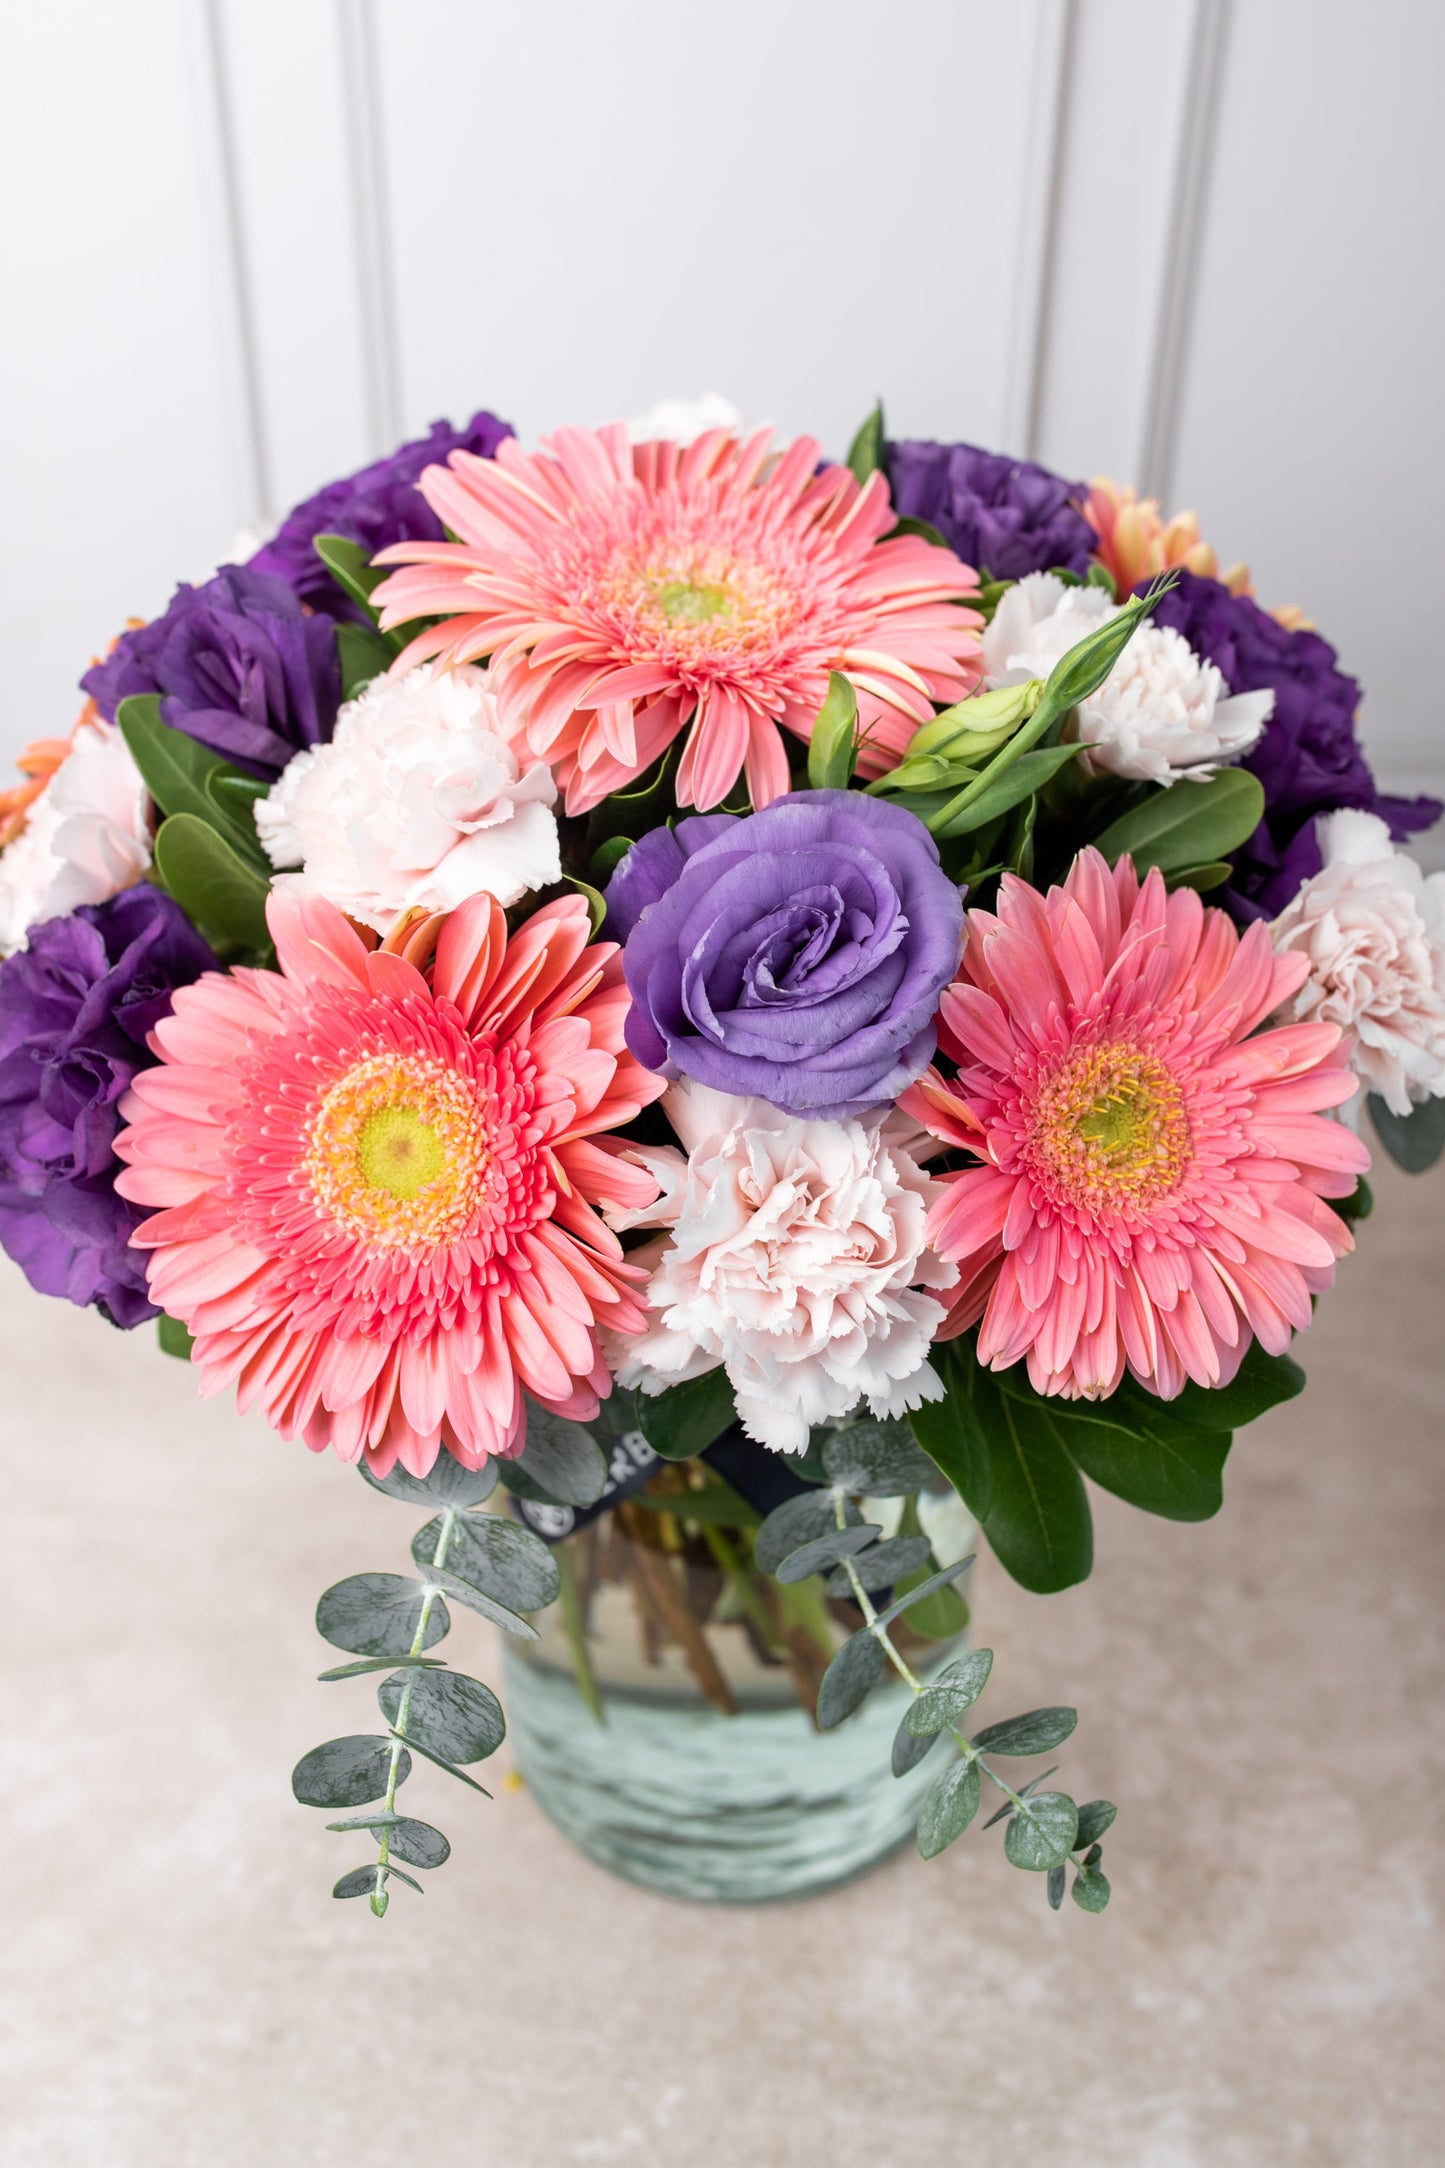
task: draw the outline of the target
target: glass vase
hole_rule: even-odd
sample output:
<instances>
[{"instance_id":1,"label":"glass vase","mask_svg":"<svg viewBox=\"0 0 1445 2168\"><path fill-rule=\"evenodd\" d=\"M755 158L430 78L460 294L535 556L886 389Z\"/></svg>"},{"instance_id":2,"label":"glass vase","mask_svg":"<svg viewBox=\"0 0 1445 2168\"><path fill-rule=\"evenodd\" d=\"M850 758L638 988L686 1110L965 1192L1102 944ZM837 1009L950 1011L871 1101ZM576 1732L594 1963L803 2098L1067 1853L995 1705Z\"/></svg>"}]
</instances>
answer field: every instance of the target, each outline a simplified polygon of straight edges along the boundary
<instances>
[{"instance_id":1,"label":"glass vase","mask_svg":"<svg viewBox=\"0 0 1445 2168\"><path fill-rule=\"evenodd\" d=\"M719 1512L717 1478L698 1462L665 1463L643 1490L555 1545L563 1596L542 1619L538 1642L507 1644L506 1717L519 1771L544 1813L587 1856L631 1881L675 1896L748 1903L804 1895L848 1881L912 1836L924 1794L938 1773L935 1756L895 1779L890 1750L911 1693L888 1673L853 1717L826 1733L815 1728L818 1687L833 1652L863 1623L858 1609L816 1577L790 1589L752 1566L750 1517L694 1519L693 1511ZM927 1678L958 1654L968 1616L962 1580L928 1621L944 1638L927 1638L900 1619L892 1633L914 1671ZM964 1525L941 1563L965 1555L971 1529Z\"/></svg>"}]
</instances>

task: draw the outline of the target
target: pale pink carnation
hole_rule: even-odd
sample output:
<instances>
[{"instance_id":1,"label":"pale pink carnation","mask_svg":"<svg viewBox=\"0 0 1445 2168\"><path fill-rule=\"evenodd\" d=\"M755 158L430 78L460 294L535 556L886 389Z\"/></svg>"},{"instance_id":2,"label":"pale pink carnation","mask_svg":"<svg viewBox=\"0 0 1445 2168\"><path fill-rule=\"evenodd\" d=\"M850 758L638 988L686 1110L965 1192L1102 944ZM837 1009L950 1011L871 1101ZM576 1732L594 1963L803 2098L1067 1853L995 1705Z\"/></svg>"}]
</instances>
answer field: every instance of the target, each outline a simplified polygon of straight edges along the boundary
<instances>
[{"instance_id":1,"label":"pale pink carnation","mask_svg":"<svg viewBox=\"0 0 1445 2168\"><path fill-rule=\"evenodd\" d=\"M740 1420L751 1437L773 1449L802 1452L812 1424L844 1416L864 1399L875 1416L895 1416L943 1394L926 1357L946 1311L928 1290L951 1287L956 1273L927 1248L924 1223L941 1187L920 1169L909 1147L912 1124L885 1124L882 1114L862 1120L824 1121L791 1118L761 1100L736 1098L684 1080L669 1091L663 1105L688 1154L636 1154L666 1193L662 1205L632 1217L632 1223L670 1222L673 1235L659 1250L646 1298L652 1315L640 1335L608 1342L621 1382L653 1394L722 1365L733 1388Z\"/></svg>"},{"instance_id":2,"label":"pale pink carnation","mask_svg":"<svg viewBox=\"0 0 1445 2168\"><path fill-rule=\"evenodd\" d=\"M1430 1096L1445 1096L1445 871L1426 878L1413 858L1393 847L1385 820L1366 812L1343 809L1317 823L1324 868L1305 884L1271 928L1276 952L1304 958L1309 975L1281 1012L1286 1018L1334 1023L1344 1032L1350 1062L1367 1092L1376 1093L1397 1116Z\"/></svg>"},{"instance_id":3,"label":"pale pink carnation","mask_svg":"<svg viewBox=\"0 0 1445 2168\"><path fill-rule=\"evenodd\" d=\"M30 926L107 900L143 877L151 865L150 799L144 782L120 733L113 725L83 717L69 748L26 811L23 825L0 854L0 955L23 947Z\"/></svg>"}]
</instances>

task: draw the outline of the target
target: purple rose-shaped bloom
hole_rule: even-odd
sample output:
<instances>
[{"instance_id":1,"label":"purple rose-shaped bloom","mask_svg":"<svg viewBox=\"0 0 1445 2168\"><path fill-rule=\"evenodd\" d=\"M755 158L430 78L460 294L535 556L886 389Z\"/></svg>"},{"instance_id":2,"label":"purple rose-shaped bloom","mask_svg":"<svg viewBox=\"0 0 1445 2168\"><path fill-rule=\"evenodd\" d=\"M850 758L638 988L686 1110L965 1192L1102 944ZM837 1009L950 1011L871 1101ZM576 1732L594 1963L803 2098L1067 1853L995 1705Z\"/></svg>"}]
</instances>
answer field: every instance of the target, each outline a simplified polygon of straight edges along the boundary
<instances>
[{"instance_id":1,"label":"purple rose-shaped bloom","mask_svg":"<svg viewBox=\"0 0 1445 2168\"><path fill-rule=\"evenodd\" d=\"M1065 569L1085 576L1096 537L1078 507L1087 492L1084 484L1070 481L1033 462L992 453L971 445L904 441L888 444L885 460L898 516L924 520L936 528L963 560L995 580L1017 580L1037 570Z\"/></svg>"},{"instance_id":2,"label":"purple rose-shaped bloom","mask_svg":"<svg viewBox=\"0 0 1445 2168\"><path fill-rule=\"evenodd\" d=\"M36 925L26 948L0 963L0 1243L38 1291L98 1307L114 1324L129 1328L157 1314L147 1295L144 1256L127 1245L145 1212L118 1196L113 1185L120 1168L112 1147L121 1124L116 1108L137 1070L154 1063L144 1041L156 1022L169 1012L173 991L217 965L213 954L171 897L143 882L105 903Z\"/></svg>"},{"instance_id":3,"label":"purple rose-shaped bloom","mask_svg":"<svg viewBox=\"0 0 1445 2168\"><path fill-rule=\"evenodd\" d=\"M365 621L364 614L336 583L312 547L317 534L339 534L353 541L369 555L399 540L444 540L444 528L415 485L426 466L445 463L451 450L460 449L491 459L501 441L513 433L510 425L481 410L461 430L439 419L424 436L401 445L395 452L352 475L331 483L292 510L276 533L249 561L254 569L282 577L308 605L335 618Z\"/></svg>"},{"instance_id":4,"label":"purple rose-shaped bloom","mask_svg":"<svg viewBox=\"0 0 1445 2168\"><path fill-rule=\"evenodd\" d=\"M1199 655L1219 668L1232 694L1272 688L1275 706L1258 743L1242 760L1264 788L1266 804L1262 823L1234 859L1234 876L1221 899L1240 921L1276 916L1322 863L1313 820L1317 814L1348 807L1374 812L1387 820L1397 841L1432 823L1443 809L1438 801L1423 797L1407 800L1380 794L1356 735L1355 718L1361 692L1357 681L1339 670L1335 650L1313 631L1289 631L1250 598L1233 595L1221 582L1185 571L1155 608L1154 622L1176 629Z\"/></svg>"},{"instance_id":5,"label":"purple rose-shaped bloom","mask_svg":"<svg viewBox=\"0 0 1445 2168\"><path fill-rule=\"evenodd\" d=\"M80 681L109 721L122 700L133 695L159 694L162 720L255 775L274 780L298 751L330 739L342 696L335 626L329 618L308 614L285 581L249 567L225 566L201 588L181 584L163 616L122 636L109 656Z\"/></svg>"},{"instance_id":6,"label":"purple rose-shaped bloom","mask_svg":"<svg viewBox=\"0 0 1445 2168\"><path fill-rule=\"evenodd\" d=\"M628 853L613 879L619 924L638 911L625 940L624 969L633 1004L626 1025L627 1044L644 1065L740 1096L755 1095L797 1116L842 1118L889 1102L925 1067L935 1047L934 1016L960 957L963 915L961 892L942 871L935 843L915 814L858 793L810 790L782 797L756 815L681 822L667 845L650 836Z\"/></svg>"}]
</instances>

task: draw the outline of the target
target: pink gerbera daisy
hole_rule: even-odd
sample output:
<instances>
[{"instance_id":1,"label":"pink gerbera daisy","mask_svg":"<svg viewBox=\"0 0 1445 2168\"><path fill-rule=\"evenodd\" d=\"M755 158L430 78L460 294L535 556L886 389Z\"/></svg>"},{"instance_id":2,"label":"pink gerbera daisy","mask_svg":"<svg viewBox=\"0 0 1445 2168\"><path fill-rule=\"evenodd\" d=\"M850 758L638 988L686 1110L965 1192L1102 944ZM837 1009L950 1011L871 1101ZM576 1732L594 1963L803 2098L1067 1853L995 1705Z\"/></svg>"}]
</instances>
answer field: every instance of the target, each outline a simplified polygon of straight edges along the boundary
<instances>
[{"instance_id":1,"label":"pink gerbera daisy","mask_svg":"<svg viewBox=\"0 0 1445 2168\"><path fill-rule=\"evenodd\" d=\"M429 615L446 620L414 638L396 667L438 655L455 664L489 655L504 720L559 771L569 815L585 812L637 777L691 721L676 784L680 804L719 805L744 771L755 810L791 788L780 723L806 739L826 695L830 670L848 674L857 692L869 775L895 764L915 727L979 682L981 617L963 601L977 595L977 574L948 551L913 535L881 540L896 521L881 473L861 487L846 467L819 467L820 445L804 436L775 456L767 429L745 441L713 428L685 448L660 440L631 446L624 426L562 430L530 453L508 438L492 460L453 451L448 466L425 469L418 487L458 542L404 542L380 552L377 562L405 565L374 592L387 628Z\"/></svg>"},{"instance_id":2,"label":"pink gerbera daisy","mask_svg":"<svg viewBox=\"0 0 1445 2168\"><path fill-rule=\"evenodd\" d=\"M448 916L402 922L381 950L371 950L331 904L273 891L267 911L281 970L210 974L182 991L151 1039L162 1065L139 1074L122 1107L120 1192L154 1211L133 1238L148 1251L152 1298L191 1329L203 1394L237 1386L240 1407L258 1405L278 1432L386 1471L395 1460L422 1475L443 1445L468 1465L522 1449L524 1389L553 1411L585 1420L610 1388L596 1327L635 1333L646 1320L631 1287L642 1279L594 1208L647 1204L655 1181L615 1154L606 1136L664 1089L626 1050L621 1029L629 1001L614 944L592 944L581 898L549 903L510 937L496 900L481 894Z\"/></svg>"},{"instance_id":3,"label":"pink gerbera daisy","mask_svg":"<svg viewBox=\"0 0 1445 2168\"><path fill-rule=\"evenodd\" d=\"M963 1271L947 1330L957 1333L979 1322L978 1358L998 1370L1026 1358L1031 1382L1040 1393L1093 1398L1114 1392L1127 1368L1151 1391L1171 1399L1189 1378L1206 1387L1232 1378L1253 1335L1273 1354L1311 1320L1310 1294L1331 1284L1336 1259L1354 1245L1344 1221L1321 1200L1348 1194L1370 1157L1356 1136L1324 1115L1355 1090L1333 1025L1256 1029L1302 982L1301 958L1273 955L1267 928L1256 923L1243 935L1188 887L1168 895L1157 869L1140 884L1127 858L1113 869L1090 849L1046 896L1005 875L996 913L971 910L961 977L941 1000L939 1044L960 1066L952 1083L932 1070L902 1097L907 1112L982 1164L942 1177L951 1186L930 1215L929 1240Z\"/></svg>"}]
</instances>

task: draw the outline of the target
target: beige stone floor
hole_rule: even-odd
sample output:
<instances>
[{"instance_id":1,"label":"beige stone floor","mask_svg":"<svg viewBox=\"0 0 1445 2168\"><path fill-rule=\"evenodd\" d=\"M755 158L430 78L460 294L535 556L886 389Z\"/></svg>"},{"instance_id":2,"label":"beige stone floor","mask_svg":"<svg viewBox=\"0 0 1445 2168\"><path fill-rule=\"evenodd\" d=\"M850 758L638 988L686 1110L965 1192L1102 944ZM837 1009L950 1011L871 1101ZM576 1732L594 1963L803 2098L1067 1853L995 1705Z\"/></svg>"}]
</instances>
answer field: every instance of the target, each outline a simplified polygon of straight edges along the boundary
<instances>
[{"instance_id":1,"label":"beige stone floor","mask_svg":"<svg viewBox=\"0 0 1445 2168\"><path fill-rule=\"evenodd\" d=\"M1444 1178L1410 1184L1386 1171L1375 1218L1305 1350L1312 1390L1241 1438L1216 1523L1178 1528L1100 1501L1098 1569L1086 1587L1048 1601L1023 1596L986 1562L976 1601L1012 1705L1075 1700L1082 1725L1065 1752L1071 1787L1119 1801L1108 1916L1059 1915L975 1833L931 1866L905 1855L842 1894L771 1911L706 1911L634 1892L573 1855L520 1790L472 1801L436 1771L412 1781L455 1839L453 1862L382 1924L326 1895L344 1844L288 1797L292 1761L321 1737L369 1724L365 1690L314 1684L326 1655L310 1624L319 1589L352 1570L403 1565L408 1522L344 1471L194 1398L184 1368L3 1276L3 1896L0 1900L0 2159L7 2168L387 2168L407 2160L501 2168L707 2163L709 2168L876 2168L931 2159L1052 2160L1074 2168L1239 2168L1445 2162L1441 2072L1441 1637ZM496 1669L478 1621L475 1646L458 1660Z\"/></svg>"}]
</instances>

